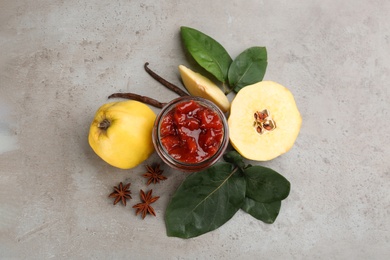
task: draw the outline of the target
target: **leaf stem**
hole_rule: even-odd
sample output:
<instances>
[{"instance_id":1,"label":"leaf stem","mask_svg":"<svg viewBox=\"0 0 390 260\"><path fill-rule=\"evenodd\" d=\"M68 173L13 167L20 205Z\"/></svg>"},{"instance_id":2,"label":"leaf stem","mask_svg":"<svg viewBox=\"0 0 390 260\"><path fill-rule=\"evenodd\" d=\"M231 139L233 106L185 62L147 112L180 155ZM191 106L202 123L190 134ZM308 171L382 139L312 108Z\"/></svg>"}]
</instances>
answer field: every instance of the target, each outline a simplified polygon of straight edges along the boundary
<instances>
[{"instance_id":1,"label":"leaf stem","mask_svg":"<svg viewBox=\"0 0 390 260\"><path fill-rule=\"evenodd\" d=\"M142 102L158 108L162 108L168 103L163 103L156 100L152 98L146 96L142 96L137 94L131 93L113 93L115 94L111 94L108 98L122 98L134 100Z\"/></svg>"},{"instance_id":2,"label":"leaf stem","mask_svg":"<svg viewBox=\"0 0 390 260\"><path fill-rule=\"evenodd\" d=\"M224 94L227 95L232 91L232 90L233 89L228 86L230 85L225 82L223 82L223 86L222 84Z\"/></svg>"},{"instance_id":3,"label":"leaf stem","mask_svg":"<svg viewBox=\"0 0 390 260\"><path fill-rule=\"evenodd\" d=\"M149 63L147 61L144 65L144 68L147 73L164 86L172 91L173 91L179 95L180 96L187 96L190 94L188 94L177 86L169 82L163 78L153 71L148 67Z\"/></svg>"}]
</instances>

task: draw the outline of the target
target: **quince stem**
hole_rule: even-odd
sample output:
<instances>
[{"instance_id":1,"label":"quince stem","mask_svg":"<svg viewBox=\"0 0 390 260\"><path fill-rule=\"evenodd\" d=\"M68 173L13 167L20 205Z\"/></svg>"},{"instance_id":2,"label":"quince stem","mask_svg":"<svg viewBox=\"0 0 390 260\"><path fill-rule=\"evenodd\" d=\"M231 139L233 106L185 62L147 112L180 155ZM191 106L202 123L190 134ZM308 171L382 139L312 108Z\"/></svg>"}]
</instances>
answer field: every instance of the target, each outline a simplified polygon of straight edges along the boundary
<instances>
[{"instance_id":1,"label":"quince stem","mask_svg":"<svg viewBox=\"0 0 390 260\"><path fill-rule=\"evenodd\" d=\"M111 123L108 119L105 119L98 124L98 128L102 130L107 130L109 127Z\"/></svg>"}]
</instances>

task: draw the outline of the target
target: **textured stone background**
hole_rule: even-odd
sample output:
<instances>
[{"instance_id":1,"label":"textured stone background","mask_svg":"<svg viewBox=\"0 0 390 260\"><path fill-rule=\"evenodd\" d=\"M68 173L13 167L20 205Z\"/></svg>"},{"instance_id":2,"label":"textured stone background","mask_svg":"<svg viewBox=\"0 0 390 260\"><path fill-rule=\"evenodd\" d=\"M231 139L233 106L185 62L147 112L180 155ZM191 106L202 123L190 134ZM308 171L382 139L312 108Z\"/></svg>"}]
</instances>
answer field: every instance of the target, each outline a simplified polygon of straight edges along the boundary
<instances>
[{"instance_id":1,"label":"textured stone background","mask_svg":"<svg viewBox=\"0 0 390 260\"><path fill-rule=\"evenodd\" d=\"M244 1L200 0L196 1L68 0L0 0L0 259L7 259L140 259L234 259L238 257L246 259L385 259L390 253L390 137L389 94L390 71L390 2L385 0ZM241 211L220 229L197 238L186 240L166 237L163 215L170 197L186 175L163 167L169 179L152 189L162 198L154 204L158 217L137 218L130 207L114 206L107 196L120 181L131 181L133 194L146 185L140 174L144 172L144 165L125 171L108 166L93 153L86 142L89 125L97 108L106 102L109 94L119 91L130 91L168 101L176 96L162 87L143 71L144 62L149 61L152 68L172 82L180 84L177 65L192 65L184 53L179 38L179 28L184 25L196 28L212 36L225 46L233 58L250 46L267 46L269 63L265 79L277 81L291 89L303 118L300 136L290 152L274 160L262 164L278 171L288 178L292 185L291 195L283 203L281 213L273 226L258 221ZM160 161L155 153L147 162Z\"/></svg>"}]
</instances>

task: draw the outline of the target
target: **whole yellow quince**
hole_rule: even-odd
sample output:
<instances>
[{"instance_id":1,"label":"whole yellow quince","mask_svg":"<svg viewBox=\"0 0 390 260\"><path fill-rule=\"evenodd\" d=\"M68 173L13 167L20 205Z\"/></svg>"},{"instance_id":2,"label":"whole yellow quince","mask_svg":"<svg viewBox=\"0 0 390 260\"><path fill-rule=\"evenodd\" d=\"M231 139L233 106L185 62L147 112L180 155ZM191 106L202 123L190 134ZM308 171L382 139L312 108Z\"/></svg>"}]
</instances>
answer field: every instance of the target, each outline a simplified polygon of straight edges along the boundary
<instances>
[{"instance_id":1,"label":"whole yellow quince","mask_svg":"<svg viewBox=\"0 0 390 260\"><path fill-rule=\"evenodd\" d=\"M98 110L90 127L89 136L89 144L96 154L109 164L115 167L123 169L133 168L148 158L153 153L154 149L152 138L152 131L156 115L147 105L137 101L130 100L128 101L113 102L102 105Z\"/></svg>"}]
</instances>

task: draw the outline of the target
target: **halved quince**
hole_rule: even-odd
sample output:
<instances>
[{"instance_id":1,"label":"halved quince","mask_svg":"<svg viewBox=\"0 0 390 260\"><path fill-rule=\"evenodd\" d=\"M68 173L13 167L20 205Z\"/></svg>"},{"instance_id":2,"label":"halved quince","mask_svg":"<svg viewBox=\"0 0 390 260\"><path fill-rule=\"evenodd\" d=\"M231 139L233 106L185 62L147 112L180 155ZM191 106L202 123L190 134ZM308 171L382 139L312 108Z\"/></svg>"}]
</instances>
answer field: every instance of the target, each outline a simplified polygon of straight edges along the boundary
<instances>
[{"instance_id":1,"label":"halved quince","mask_svg":"<svg viewBox=\"0 0 390 260\"><path fill-rule=\"evenodd\" d=\"M216 104L224 113L228 111L230 106L230 102L226 96L220 88L210 80L202 75L191 70L183 65L179 65L179 70L184 84L189 93L193 96L201 97L209 100Z\"/></svg>"},{"instance_id":2,"label":"halved quince","mask_svg":"<svg viewBox=\"0 0 390 260\"><path fill-rule=\"evenodd\" d=\"M231 104L230 115L228 121L231 145L244 157L251 160L264 161L270 160L289 151L293 145L299 133L301 127L302 119L297 107L292 93L285 87L275 82L269 81L264 81L245 87L238 92Z\"/></svg>"}]
</instances>

